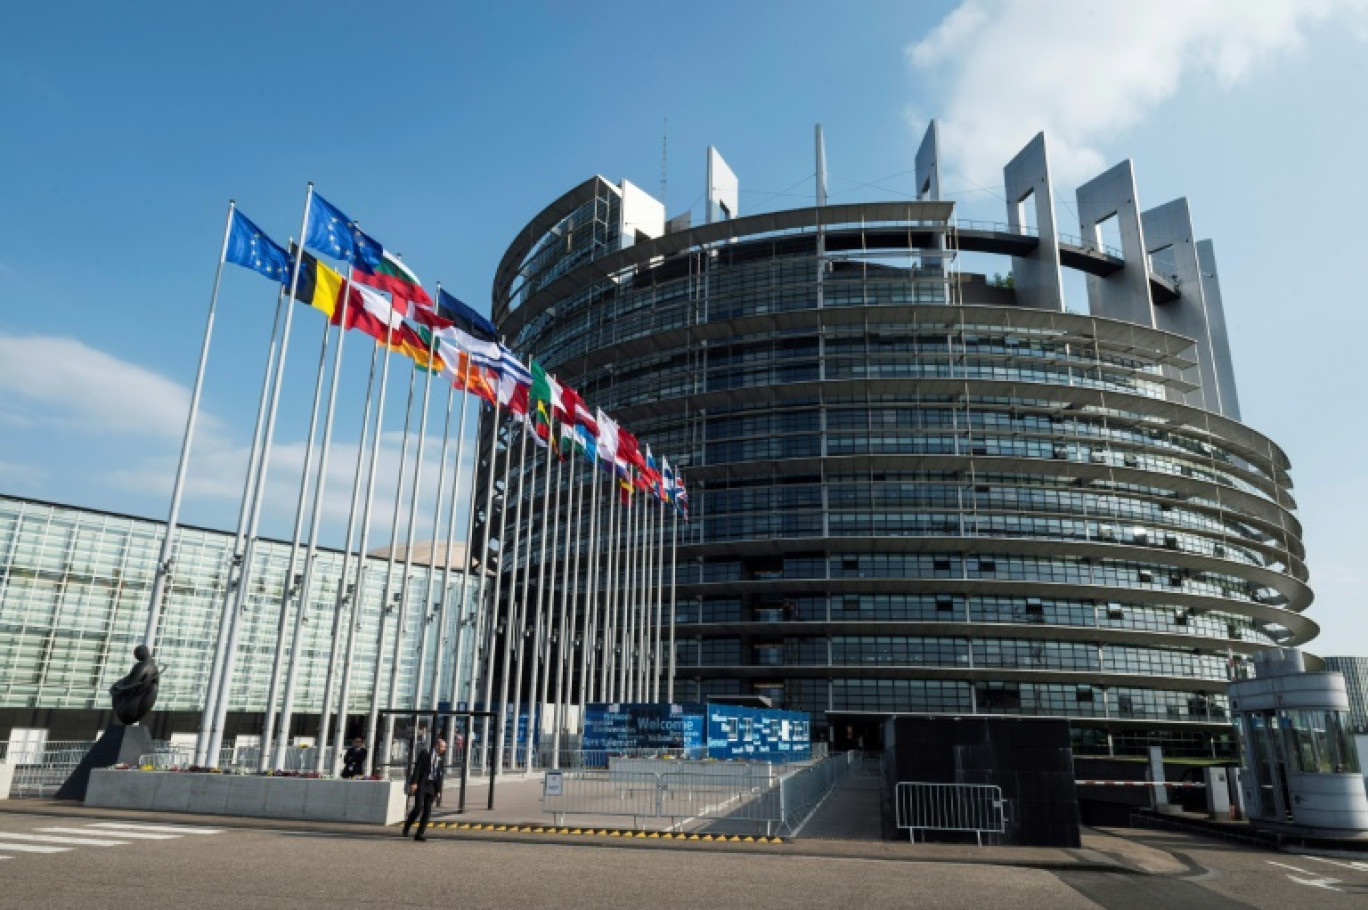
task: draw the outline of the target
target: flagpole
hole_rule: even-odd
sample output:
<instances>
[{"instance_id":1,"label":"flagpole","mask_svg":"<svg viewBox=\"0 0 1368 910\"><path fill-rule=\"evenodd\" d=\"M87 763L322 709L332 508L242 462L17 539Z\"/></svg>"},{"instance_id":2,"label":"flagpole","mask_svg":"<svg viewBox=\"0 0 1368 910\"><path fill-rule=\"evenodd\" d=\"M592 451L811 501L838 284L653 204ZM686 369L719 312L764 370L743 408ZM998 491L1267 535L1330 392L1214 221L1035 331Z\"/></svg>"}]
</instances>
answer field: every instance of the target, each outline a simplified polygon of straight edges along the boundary
<instances>
[{"instance_id":1,"label":"flagpole","mask_svg":"<svg viewBox=\"0 0 1368 910\"><path fill-rule=\"evenodd\" d=\"M232 556L227 567L224 595L204 706L197 738L195 763L202 766L208 765L207 748L218 696L220 677L233 613L230 607L235 576L240 579L241 573L235 574L246 531L250 495L259 463L259 445L267 412L270 387L285 297L285 287L281 285L278 291L273 325L252 441L248 451L248 466L244 484Z\"/></svg>"},{"instance_id":2,"label":"flagpole","mask_svg":"<svg viewBox=\"0 0 1368 910\"><path fill-rule=\"evenodd\" d=\"M637 531L637 502L634 479L632 478L626 514L625 533L625 574L623 627L624 645L624 659L622 669L622 698L626 701L637 701L633 681L636 658L636 636L637 608L635 590L637 582L636 573L636 562L637 552L635 540Z\"/></svg>"},{"instance_id":3,"label":"flagpole","mask_svg":"<svg viewBox=\"0 0 1368 910\"><path fill-rule=\"evenodd\" d=\"M603 629L601 637L603 659L599 671L599 701L607 702L616 701L617 687L613 677L617 672L617 653L614 638L617 633L617 558L618 514L617 465L609 463L605 496L607 533L603 537Z\"/></svg>"},{"instance_id":4,"label":"flagpole","mask_svg":"<svg viewBox=\"0 0 1368 910\"><path fill-rule=\"evenodd\" d=\"M381 687L384 669L384 646L389 614L396 609L394 603L407 597L407 576L400 575L400 591L394 592L394 569L397 561L396 544L398 533L402 497L407 471L409 436L412 420L413 394L417 371L411 369L407 396L405 424L402 438L398 478L392 511L391 527L388 540L388 553L380 614L377 632L366 745L368 757L373 763L382 753L388 762L389 750L379 751L382 740L378 732ZM402 625L397 634L402 637ZM391 673L397 672L397 668L392 668Z\"/></svg>"},{"instance_id":5,"label":"flagpole","mask_svg":"<svg viewBox=\"0 0 1368 910\"><path fill-rule=\"evenodd\" d=\"M604 591L603 658L600 674L601 701L612 702L617 700L616 671L619 654L616 643L616 628L617 624L619 549L621 529L621 509L619 487L615 464L610 464L606 495L606 503L608 513L606 543L604 550Z\"/></svg>"},{"instance_id":6,"label":"flagpole","mask_svg":"<svg viewBox=\"0 0 1368 910\"><path fill-rule=\"evenodd\" d=\"M655 638L653 652L655 656L653 671L652 702L659 702L661 674L664 655L661 650L663 642L662 626L663 614L663 594L665 563L664 557L665 527L664 514L662 510L663 503L658 499L655 505L659 532L658 543L656 551L656 583L654 587L656 600Z\"/></svg>"},{"instance_id":7,"label":"flagpole","mask_svg":"<svg viewBox=\"0 0 1368 910\"><path fill-rule=\"evenodd\" d=\"M437 573L435 560L444 490L452 411L454 400L454 386L449 385L437 489L437 498L433 512L428 567L421 604L422 615L419 622L418 660L413 687L413 707L416 711L421 705L427 668L427 648L430 628L435 616L440 614L440 604L436 610L432 609L432 582ZM430 332L430 338L424 399L424 417L426 422L429 395L432 384L433 369L437 340L435 332ZM435 644L434 665L439 667L443 622ZM416 520L416 505L417 489L415 485L415 510L411 511L411 523ZM408 550L413 549L412 532L410 530ZM438 733L435 728L432 733L434 743ZM443 561L449 561L449 547Z\"/></svg>"},{"instance_id":8,"label":"flagpole","mask_svg":"<svg viewBox=\"0 0 1368 910\"><path fill-rule=\"evenodd\" d=\"M493 499L497 469L501 402L496 394L490 422L490 445L484 513L485 517L484 538L481 549L475 601L476 625L467 703L474 709L476 702L478 676L490 662L492 656L493 638L492 631L496 624L496 607L486 603L485 594L489 574L490 550L493 528ZM480 737L480 765L482 769L488 767L484 759L487 752L488 717L484 717ZM473 501L466 547L472 544L476 514ZM481 704L485 713L489 711L489 692L484 692ZM505 454L505 466L509 459Z\"/></svg>"},{"instance_id":9,"label":"flagpole","mask_svg":"<svg viewBox=\"0 0 1368 910\"><path fill-rule=\"evenodd\" d=\"M678 508L676 504L672 521L670 581L670 613L667 694L667 702L674 704L674 684L676 673L676 624L677 620L676 605L677 577Z\"/></svg>"},{"instance_id":10,"label":"flagpole","mask_svg":"<svg viewBox=\"0 0 1368 910\"><path fill-rule=\"evenodd\" d=\"M612 602L609 629L612 641L610 674L611 688L607 697L607 701L616 702L626 700L620 677L621 668L626 657L625 644L620 633L625 626L625 560L624 562L626 521L628 506L621 502L621 478L616 477L616 465L614 465L614 476L615 484L613 508L613 537L611 555L611 568Z\"/></svg>"},{"instance_id":11,"label":"flagpole","mask_svg":"<svg viewBox=\"0 0 1368 910\"><path fill-rule=\"evenodd\" d=\"M627 592L626 636L629 648L623 670L623 686L626 700L634 702L639 701L636 683L638 648L639 601L638 597L639 577L639 553L638 540L640 519L634 478L627 512Z\"/></svg>"},{"instance_id":12,"label":"flagpole","mask_svg":"<svg viewBox=\"0 0 1368 910\"><path fill-rule=\"evenodd\" d=\"M341 313L337 330L337 347L332 366L332 371L311 514L309 521L309 538L304 559L293 633L280 718L275 764L279 768L287 747L293 718L298 672L306 642L304 636L309 617L312 589L312 573L317 556L318 540L322 522L322 511L326 493L328 466L331 450L338 387L344 360L344 347L354 268L350 265L340 301ZM321 764L326 741L320 738L317 743L317 762ZM325 324L325 338L329 330Z\"/></svg>"},{"instance_id":13,"label":"flagpole","mask_svg":"<svg viewBox=\"0 0 1368 910\"><path fill-rule=\"evenodd\" d=\"M528 688L529 700L536 699L535 711L529 709L529 723L534 712L537 718L536 732L539 737L543 725L542 716L546 702L551 634L550 612L552 599L547 593L545 587L548 557L547 534L551 535L549 559L553 561L558 557L560 523L551 519L551 515L560 515L561 485L564 462L558 455L555 460L555 487L544 491L541 543L541 557L539 562L536 616L533 639L535 649ZM532 769L532 751L533 731L529 730L526 766L529 773ZM547 475L550 480L552 456L547 450ZM554 584L555 572L552 568L551 577Z\"/></svg>"},{"instance_id":14,"label":"flagpole","mask_svg":"<svg viewBox=\"0 0 1368 910\"><path fill-rule=\"evenodd\" d=\"M477 464L472 464L472 470L465 550L457 600L462 621L458 627L455 648L455 660L449 699L454 709L460 702L462 669L465 631L468 625L475 624L472 643L471 680L473 685L483 612L478 596L474 599L474 608L470 617L466 619L466 605L471 600L468 596L473 554L472 546L477 509L476 484L478 477ZM468 692L466 700L467 708L473 708L473 692ZM498 404L497 397L491 408L497 421ZM479 414L477 409L476 434L478 438ZM480 559L480 565L483 572L484 559ZM478 461L478 447L474 458ZM493 460L491 458L491 478ZM479 587L477 583L476 590L478 595ZM464 424L462 431L464 439Z\"/></svg>"},{"instance_id":15,"label":"flagpole","mask_svg":"<svg viewBox=\"0 0 1368 910\"><path fill-rule=\"evenodd\" d=\"M514 573L510 579L509 600L509 618L506 625L505 658L501 670L500 699L501 711L509 703L510 672L516 667L512 674L514 718L512 722L514 743L512 752L516 753L516 735L520 708L531 567L531 529L533 521L532 502L536 495L537 463L534 448L530 482L525 483L525 472L520 470L512 554ZM504 771L508 732L506 721L500 724L496 770ZM514 583L519 559L523 560L522 581L518 588L516 613L514 610ZM527 555L523 556L523 525L522 518L524 502L528 508L527 535ZM529 432L536 432L523 422L523 443Z\"/></svg>"},{"instance_id":16,"label":"flagpole","mask_svg":"<svg viewBox=\"0 0 1368 910\"><path fill-rule=\"evenodd\" d=\"M338 590L334 600L334 616L322 703L320 708L318 746L320 750L326 749L329 741L331 711L337 678L337 658L342 639L344 618L354 611L350 609L354 601L355 585L348 585L353 544L360 505L360 496L370 422L373 392L380 347L378 342L373 345L363 410L360 439L358 445L351 499L343 546L342 560L338 576ZM333 753L333 759L326 769L328 773L334 773L341 750L337 747ZM355 624L348 622L348 630Z\"/></svg>"},{"instance_id":17,"label":"flagpole","mask_svg":"<svg viewBox=\"0 0 1368 910\"><path fill-rule=\"evenodd\" d=\"M580 549L584 549L584 594L576 614L578 621L579 672L577 680L572 674L569 681L575 686L580 713L575 725L577 734L580 729L588 694L587 677L589 670L590 625L593 606L595 599L593 595L594 574L593 553L596 481L597 477L597 453L595 444L594 458L588 460L590 490L588 494L589 514L587 533L580 531L578 540L573 573L578 587L581 566ZM585 496L583 479L581 485L581 495ZM581 528L577 522L577 532Z\"/></svg>"},{"instance_id":18,"label":"flagpole","mask_svg":"<svg viewBox=\"0 0 1368 910\"><path fill-rule=\"evenodd\" d=\"M180 509L210 348L220 286L233 220L235 201L230 199L220 254L216 269L197 370L189 407L165 531L156 564L143 643L154 654L166 582L173 565L172 553Z\"/></svg>"},{"instance_id":19,"label":"flagpole","mask_svg":"<svg viewBox=\"0 0 1368 910\"><path fill-rule=\"evenodd\" d=\"M651 621L651 664L646 677L647 688L651 690L651 701L656 702L661 701L661 621L663 617L663 606L661 602L661 580L665 571L665 522L661 513L661 501L658 494L651 503L651 528L657 536L654 547L651 547L651 601L650 606L654 606L655 615Z\"/></svg>"},{"instance_id":20,"label":"flagpole","mask_svg":"<svg viewBox=\"0 0 1368 910\"><path fill-rule=\"evenodd\" d=\"M505 458L504 504L500 512L499 530L500 556L498 571L494 574L494 586L491 604L490 645L485 673L485 695L486 711L490 710L493 691L494 652L498 645L500 606L499 597L506 565L510 575L516 572L516 552L509 553L504 548L508 513L515 506L509 501L511 459ZM491 764L485 764L492 776L502 769L502 757L507 691L506 680L508 669L508 643L514 632L513 625L515 617L512 608L512 579L510 578L509 608L503 612L503 644L505 652L500 661L505 680L497 711L496 745ZM520 438L520 463L518 473L519 491L517 508L521 508L522 491L526 457L526 429L524 425ZM488 716L486 715L482 743L485 750L489 748ZM515 518L515 537L519 529Z\"/></svg>"},{"instance_id":21,"label":"flagpole","mask_svg":"<svg viewBox=\"0 0 1368 910\"><path fill-rule=\"evenodd\" d=\"M649 607L650 559L649 547L650 535L650 516L647 490L642 490L638 510L636 542L638 571L636 585L638 601L637 639L637 664L634 675L636 701L647 701L645 684L650 656L648 647L650 615Z\"/></svg>"},{"instance_id":22,"label":"flagpole","mask_svg":"<svg viewBox=\"0 0 1368 910\"><path fill-rule=\"evenodd\" d=\"M292 263L290 291L286 299L286 307L280 354L277 362L263 444L260 467L255 480L249 524L223 667L218 701L210 734L208 762L210 767L216 767L232 692L231 686L238 638L242 615L246 608L256 547L261 508L264 498L279 401L287 358L294 307L290 304L295 300L303 256L295 255ZM306 201L301 221L300 238L306 234L314 189L310 181L307 186Z\"/></svg>"},{"instance_id":23,"label":"flagpole","mask_svg":"<svg viewBox=\"0 0 1368 910\"><path fill-rule=\"evenodd\" d=\"M651 547L654 524L653 504L649 490L644 490L642 497L642 515L641 520L642 530L640 547L641 551L642 577L639 586L642 602L641 643L641 661L638 676L638 690L641 701L647 701L654 654L651 646L653 641L653 618L652 614L655 564L655 555Z\"/></svg>"},{"instance_id":24,"label":"flagpole","mask_svg":"<svg viewBox=\"0 0 1368 910\"><path fill-rule=\"evenodd\" d=\"M443 635L435 656L429 700L433 708L438 707L441 684L442 657L449 637L447 633L452 621L456 622L456 636L459 643L461 624L464 618L464 600L453 603L451 592L451 551L454 544L458 495L461 483L465 420L470 393L468 389L468 362L462 381L462 397L457 426L457 442L454 477L452 481L444 553L444 563L438 608L443 614L442 625ZM444 436L443 467L446 463L446 440L450 435L451 400L448 404L448 426ZM459 669L459 657L453 654L452 661L453 672ZM439 480L439 510L444 480ZM433 532L434 542L437 536L438 523L435 518ZM449 745L454 757L456 744L452 741ZM461 360L457 358L457 371L462 371ZM450 697L449 702L453 710L456 700ZM452 383L450 394L454 394L456 385ZM447 619L455 610L455 620ZM431 584L428 595L431 601Z\"/></svg>"},{"instance_id":25,"label":"flagpole","mask_svg":"<svg viewBox=\"0 0 1368 910\"><path fill-rule=\"evenodd\" d=\"M562 566L561 605L559 631L556 642L559 646L556 663L557 671L553 747L556 768L560 767L561 734L566 724L569 706L568 689L573 680L569 675L574 669L569 665L574 656L572 641L574 635L575 619L579 612L581 601L578 595L579 563L580 547L583 541L581 526L583 519L583 486L579 476L583 471L583 461L572 461L568 480L569 490L573 492L567 514L566 546ZM575 453L572 443L572 459Z\"/></svg>"},{"instance_id":26,"label":"flagpole","mask_svg":"<svg viewBox=\"0 0 1368 910\"><path fill-rule=\"evenodd\" d=\"M368 571L372 566L368 565L368 553L375 488L378 477L378 461L382 441L384 416L393 331L392 321L387 321L381 379L376 401L375 427L372 439L363 511L349 615L347 642L343 660L336 727L334 734L334 762L341 756L349 714L350 696L356 640L363 621ZM368 742L364 774L369 777L374 771L373 743ZM382 623L386 605L383 598L380 604L380 619ZM376 662L380 662L381 655L377 649Z\"/></svg>"},{"instance_id":27,"label":"flagpole","mask_svg":"<svg viewBox=\"0 0 1368 910\"><path fill-rule=\"evenodd\" d=\"M463 643L465 623L465 601L463 596L458 598L452 596L452 564L451 550L454 545L458 503L462 477L467 405L471 394L468 389L469 365L468 360L464 378L462 401L457 424L457 441L455 473L451 487L451 498L448 510L448 523L446 537L446 557L441 588L441 604L446 616L455 616L451 621L455 623L454 640L449 651L452 671L452 684L448 690L448 710L456 710L457 701L456 690L459 683L460 653ZM430 698L433 707L440 705L441 673L439 665L434 667ZM469 572L468 549L463 542L463 575ZM459 752L453 739L449 744L453 762ZM474 502L473 482L470 501ZM448 733L454 733L456 728L452 726ZM444 629L450 628L444 620Z\"/></svg>"},{"instance_id":28,"label":"flagpole","mask_svg":"<svg viewBox=\"0 0 1368 910\"><path fill-rule=\"evenodd\" d=\"M647 701L645 684L650 656L648 646L650 613L649 608L650 558L649 548L650 534L648 492L642 489L638 509L636 541L637 553L637 573L636 589L638 600L637 641L637 664L633 675L636 701Z\"/></svg>"},{"instance_id":29,"label":"flagpole","mask_svg":"<svg viewBox=\"0 0 1368 910\"><path fill-rule=\"evenodd\" d=\"M594 457L590 465L590 525L588 535L585 541L586 573L586 601L584 618L582 622L580 692L579 703L582 709L576 731L582 734L585 707L593 700L594 687L593 680L598 664L598 652L596 641L601 625L598 616L602 599L598 593L601 548L598 544L599 493L598 489L600 472L596 441Z\"/></svg>"},{"instance_id":30,"label":"flagpole","mask_svg":"<svg viewBox=\"0 0 1368 910\"><path fill-rule=\"evenodd\" d=\"M332 337L331 326L325 321L323 328L315 386L302 469L289 557L277 616L276 643L268 688L261 752L259 758L259 770L263 772L272 767L283 768L284 752L272 749L275 738L275 712L286 647L290 604L301 591L305 572L297 572L299 552L303 542L303 529L312 476L314 444L322 402L324 379ZM283 730L280 737L288 742L288 730ZM304 608L302 602L296 612Z\"/></svg>"}]
</instances>

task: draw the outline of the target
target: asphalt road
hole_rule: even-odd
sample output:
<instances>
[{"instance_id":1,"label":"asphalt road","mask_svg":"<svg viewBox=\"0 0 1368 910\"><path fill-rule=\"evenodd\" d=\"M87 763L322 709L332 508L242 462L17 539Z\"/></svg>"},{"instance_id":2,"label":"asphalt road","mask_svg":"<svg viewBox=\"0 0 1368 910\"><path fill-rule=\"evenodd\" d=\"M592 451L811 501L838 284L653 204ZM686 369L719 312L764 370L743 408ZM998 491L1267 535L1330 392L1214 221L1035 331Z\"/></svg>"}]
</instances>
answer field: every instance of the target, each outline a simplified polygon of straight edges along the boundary
<instances>
[{"instance_id":1,"label":"asphalt road","mask_svg":"<svg viewBox=\"0 0 1368 910\"><path fill-rule=\"evenodd\" d=\"M335 834L111 819L10 813L0 815L0 900L2 908L227 908L473 907L630 908L899 908L1093 908L1158 910L1165 907L1234 908L1368 908L1368 863L1297 857L1160 832L1127 831L1092 838L1089 848L1135 871L1052 870L986 863L910 862L904 859L815 856L799 853L803 843L766 852L735 853L679 849L656 843L648 848L602 841L570 844L479 839L434 830L425 844L403 839L397 834Z\"/></svg>"}]
</instances>

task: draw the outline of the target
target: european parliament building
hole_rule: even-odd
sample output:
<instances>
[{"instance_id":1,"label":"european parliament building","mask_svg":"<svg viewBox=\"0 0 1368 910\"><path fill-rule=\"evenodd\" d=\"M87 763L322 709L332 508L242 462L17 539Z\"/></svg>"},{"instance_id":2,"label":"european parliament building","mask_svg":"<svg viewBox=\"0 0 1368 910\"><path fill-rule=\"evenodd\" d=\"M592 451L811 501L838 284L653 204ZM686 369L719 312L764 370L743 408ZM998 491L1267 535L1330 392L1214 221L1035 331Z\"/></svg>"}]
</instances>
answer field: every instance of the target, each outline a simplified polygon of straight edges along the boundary
<instances>
[{"instance_id":1,"label":"european parliament building","mask_svg":"<svg viewBox=\"0 0 1368 910\"><path fill-rule=\"evenodd\" d=\"M1262 648L1302 645L1316 634L1287 457L1274 441L1241 422L1214 247L1195 233L1186 199L1142 209L1129 160L1078 187L1076 236L1058 224L1043 134L1004 167L1005 224L965 223L942 194L935 124L917 153L917 200L828 205L819 131L816 203L786 211L742 213L736 175L709 149L705 223L665 218L664 205L631 183L589 178L546 206L519 233L499 265L493 288L493 319L510 341L682 467L693 503L678 549L675 700L761 695L782 708L807 711L835 745L876 744L883 720L898 714L1065 717L1080 751L1123 754L1161 743L1173 754L1233 755L1227 686ZM1065 309L1065 274L1086 287L1087 314ZM1006 278L969 273L962 261L994 256Z\"/></svg>"},{"instance_id":2,"label":"european parliament building","mask_svg":"<svg viewBox=\"0 0 1368 910\"><path fill-rule=\"evenodd\" d=\"M161 521L0 495L0 738L35 746L43 740L91 741L110 720L108 688L130 670L133 648L143 640L155 565L166 524ZM156 710L146 721L156 738L191 744L200 723L235 540L233 533L179 526L173 546L174 567L164 597L156 656L163 670ZM402 596L410 603L399 668L399 704L411 704L424 642L428 669L443 629L449 644L460 611L450 610L422 636L431 574L436 597L446 576L445 565L413 565L405 583L404 563L373 555L367 559L367 579L352 664L353 684L348 709L358 729L370 707L370 687L376 656L376 631L384 597L396 606ZM261 540L252 566L229 703L225 745L255 745L262 727L290 550L289 541ZM340 674L342 658L331 645L339 635L336 617L343 552L321 548L315 561L309 622L305 624L298 679L295 735L316 731L330 657ZM452 604L461 590L459 572L453 571ZM384 646L387 663L394 643L392 630ZM466 585L467 604L474 601L475 585ZM450 660L441 691L449 690Z\"/></svg>"}]
</instances>

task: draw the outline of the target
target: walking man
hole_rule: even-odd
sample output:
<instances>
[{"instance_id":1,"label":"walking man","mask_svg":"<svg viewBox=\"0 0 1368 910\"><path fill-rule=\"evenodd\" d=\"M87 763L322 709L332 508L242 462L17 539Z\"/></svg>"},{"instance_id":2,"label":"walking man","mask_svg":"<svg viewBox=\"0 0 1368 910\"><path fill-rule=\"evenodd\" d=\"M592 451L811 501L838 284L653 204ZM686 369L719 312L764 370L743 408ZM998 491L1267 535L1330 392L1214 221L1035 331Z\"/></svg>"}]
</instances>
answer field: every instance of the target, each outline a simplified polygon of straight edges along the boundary
<instances>
[{"instance_id":1,"label":"walking man","mask_svg":"<svg viewBox=\"0 0 1368 910\"><path fill-rule=\"evenodd\" d=\"M431 748L420 751L407 781L409 793L414 796L414 804L408 815L403 828L403 836L407 837L416 818L419 824L413 840L421 842L426 840L424 833L429 821L433 802L441 795L444 773L443 756L446 750L446 740L437 738Z\"/></svg>"}]
</instances>

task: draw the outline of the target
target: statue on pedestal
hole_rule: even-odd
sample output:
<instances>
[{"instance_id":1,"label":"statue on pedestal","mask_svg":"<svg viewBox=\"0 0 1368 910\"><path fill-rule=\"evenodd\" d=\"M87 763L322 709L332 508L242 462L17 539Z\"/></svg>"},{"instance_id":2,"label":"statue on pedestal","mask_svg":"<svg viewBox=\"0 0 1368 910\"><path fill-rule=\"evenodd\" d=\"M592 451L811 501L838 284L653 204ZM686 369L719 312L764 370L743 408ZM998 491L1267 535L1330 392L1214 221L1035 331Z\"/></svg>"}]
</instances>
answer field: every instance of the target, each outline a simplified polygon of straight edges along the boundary
<instances>
[{"instance_id":1,"label":"statue on pedestal","mask_svg":"<svg viewBox=\"0 0 1368 910\"><path fill-rule=\"evenodd\" d=\"M110 689L114 713L124 725L133 725L152 710L158 694L160 673L146 645L138 645L133 652L137 662L125 677L113 684Z\"/></svg>"}]
</instances>

